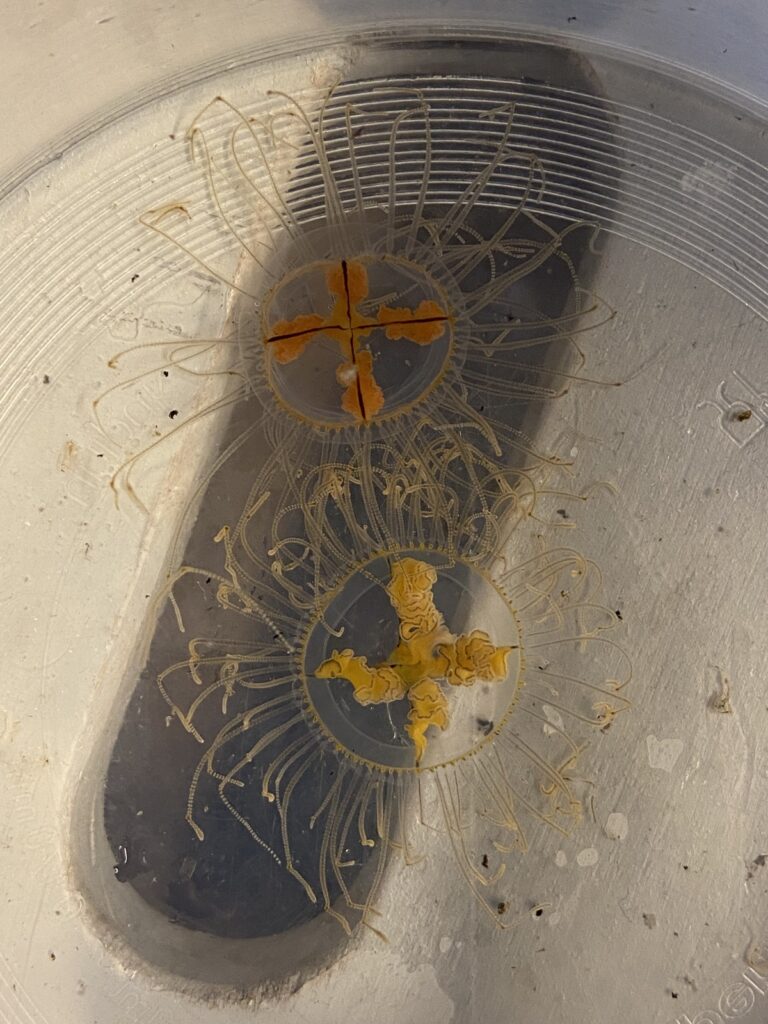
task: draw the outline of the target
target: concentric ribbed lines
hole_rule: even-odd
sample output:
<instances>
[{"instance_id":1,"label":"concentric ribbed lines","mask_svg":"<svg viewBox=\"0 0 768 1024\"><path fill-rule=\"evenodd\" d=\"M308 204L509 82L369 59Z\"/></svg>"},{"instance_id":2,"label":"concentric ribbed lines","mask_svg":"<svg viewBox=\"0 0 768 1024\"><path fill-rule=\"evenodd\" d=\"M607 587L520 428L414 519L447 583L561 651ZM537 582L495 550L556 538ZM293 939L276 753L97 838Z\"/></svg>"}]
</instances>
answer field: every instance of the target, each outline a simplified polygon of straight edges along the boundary
<instances>
[{"instance_id":1,"label":"concentric ribbed lines","mask_svg":"<svg viewBox=\"0 0 768 1024\"><path fill-rule=\"evenodd\" d=\"M365 110L370 124L355 146L366 202L388 194L392 186L387 148L393 105L419 93L429 107L432 154L431 200L452 203L499 140L502 124L488 115L498 108L515 106L511 145L534 154L544 166L546 182L542 195L529 198L528 209L564 220L585 220L682 263L739 298L762 316L768 315L768 275L764 240L768 235L768 176L761 162L702 133L635 107L567 90L516 81L408 77L396 80L373 79L340 86L329 106L326 130L330 161L344 201L354 200L344 139L343 105L350 102ZM0 452L10 443L21 420L44 395L30 395L30 379L45 372L55 375L67 364L78 335L103 311L84 295L78 281L96 270L105 286L105 308L118 309L127 302L144 304L165 289L173 268L159 264L160 249L136 222L135 213L167 200L169 183L180 200L201 200L206 186L181 142L158 149L151 138L134 153L125 156L95 179L87 173L91 141L71 157L83 161L82 185L58 197L54 212L16 237L0 260L6 307L2 323L0 373L5 397L0 410ZM397 198L407 205L418 193L424 130L418 118L405 119L397 135ZM323 186L317 167L308 161L295 170L290 187L294 204L308 220L323 207ZM199 218L187 236L197 256L210 261L237 251L233 238L208 218ZM487 193L501 208L520 200L525 175L500 167ZM262 117L270 108L270 99L248 97L242 108L249 116ZM290 174L290 152L277 155L283 174ZM65 160L50 179L69 177ZM11 217L14 196L5 200ZM139 286L129 281L138 272Z\"/></svg>"},{"instance_id":2,"label":"concentric ribbed lines","mask_svg":"<svg viewBox=\"0 0 768 1024\"><path fill-rule=\"evenodd\" d=\"M23 233L0 259L0 265L8 311L2 322L0 352L0 376L5 397L0 412L0 453L10 444L20 413L31 411L43 395L29 403L24 401L30 378L45 372L54 377L72 357L72 339L107 309L119 309L128 300L145 302L161 288L165 274L158 274L158 248L147 231L138 223L136 214L147 205L164 198L168 175L172 175L174 186L187 198L203 191L198 170L187 162L182 147L171 147L164 157L158 158L153 143L113 165L107 179L78 189L73 196L57 203L56 213ZM101 309L83 294L81 278L96 271L110 293ZM215 232L199 231L203 253L217 241ZM143 283L140 291L131 285L130 277L138 273ZM150 175L159 181L154 189L147 183ZM105 362L113 354L105 351ZM95 200L102 193L102 203Z\"/></svg>"},{"instance_id":3,"label":"concentric ribbed lines","mask_svg":"<svg viewBox=\"0 0 768 1024\"><path fill-rule=\"evenodd\" d=\"M511 141L541 157L547 172L547 187L539 211L597 221L603 228L648 245L706 275L762 312L766 307L766 267L763 241L768 223L766 175L758 163L691 130L618 104L544 90L512 86L502 92L490 86L482 92L473 81L461 95L474 94L477 103L471 111L464 98L460 109L472 122L472 128L458 128L455 115L448 129L441 128L436 111L450 104L450 94L443 90L427 93L433 116L432 136L435 150L450 146L457 153L493 143L494 127L480 116L504 103L515 103L515 127ZM684 190L683 183L696 188L696 175L720 162L727 168L727 182L707 190L706 203ZM402 132L418 142L416 127ZM407 191L408 179L404 170L399 187ZM363 102L363 96L343 97L351 102ZM571 112L571 124L563 118Z\"/></svg>"}]
</instances>

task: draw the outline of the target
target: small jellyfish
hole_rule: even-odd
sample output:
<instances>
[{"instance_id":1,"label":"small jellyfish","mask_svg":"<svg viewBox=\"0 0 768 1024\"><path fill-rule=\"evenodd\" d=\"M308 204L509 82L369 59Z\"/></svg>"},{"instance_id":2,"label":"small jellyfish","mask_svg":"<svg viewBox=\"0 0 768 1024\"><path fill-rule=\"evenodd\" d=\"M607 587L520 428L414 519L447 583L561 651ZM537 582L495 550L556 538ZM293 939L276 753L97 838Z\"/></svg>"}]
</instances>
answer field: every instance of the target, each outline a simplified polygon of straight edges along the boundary
<instances>
[{"instance_id":1,"label":"small jellyfish","mask_svg":"<svg viewBox=\"0 0 768 1024\"><path fill-rule=\"evenodd\" d=\"M574 383L586 381L582 338L612 318L612 311L579 278L578 267L591 249L596 225L570 219L548 190L546 165L517 133L513 108L489 105L476 117L475 134L450 132L452 113L420 93L393 85L373 90L363 104L346 85L298 99L276 91L245 109L217 96L193 121L186 136L201 183L196 200L174 201L144 214L142 222L162 240L165 257L174 245L185 269L224 283L231 300L231 332L217 343L226 351L233 388L209 410L256 397L258 426L265 441L259 484L267 489L276 475L290 488L297 468L338 461L351 446L362 445L375 462L380 445L393 445L432 472L443 439L464 460L463 473L482 460L515 467L522 474L554 457L531 441L544 404L565 394ZM163 344L174 367L200 373L194 358L211 351L215 338ZM129 474L146 449L119 467L114 484L133 493ZM115 387L141 386L142 373ZM100 414L112 388L96 402ZM169 431L186 428L181 418Z\"/></svg>"},{"instance_id":2,"label":"small jellyfish","mask_svg":"<svg viewBox=\"0 0 768 1024\"><path fill-rule=\"evenodd\" d=\"M587 739L630 705L623 691L632 676L628 658L612 635L619 620L601 601L602 576L595 565L568 546L545 547L517 495L515 474L508 470L473 474L470 484L448 466L439 481L419 463L389 447L372 473L370 455L358 448L346 463L319 466L302 480L299 502L280 505L267 517L268 496L254 494L241 515L217 531L219 566L182 566L168 586L181 630L203 600L207 634L185 639L187 654L160 672L157 683L171 713L203 749L189 785L185 819L204 845L208 821L223 810L302 887L308 899L336 919L348 933L358 922L381 932L376 901L395 853L409 865L443 842L451 849L461 877L498 927L500 882L509 856L527 850L530 823L542 822L565 834L580 822L585 784L578 774ZM538 508L565 500L559 482L540 480ZM324 788L310 807L304 789L311 778ZM497 863L480 870L491 850Z\"/></svg>"}]
</instances>

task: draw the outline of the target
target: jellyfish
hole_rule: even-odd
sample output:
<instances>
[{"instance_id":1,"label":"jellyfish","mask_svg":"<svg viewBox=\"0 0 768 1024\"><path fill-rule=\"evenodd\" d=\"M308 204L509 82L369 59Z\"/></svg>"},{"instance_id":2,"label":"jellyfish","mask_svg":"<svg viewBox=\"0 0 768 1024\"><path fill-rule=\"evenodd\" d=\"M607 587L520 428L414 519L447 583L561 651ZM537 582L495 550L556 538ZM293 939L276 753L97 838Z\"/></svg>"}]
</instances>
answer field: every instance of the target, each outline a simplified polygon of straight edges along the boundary
<instances>
[{"instance_id":1,"label":"jellyfish","mask_svg":"<svg viewBox=\"0 0 768 1024\"><path fill-rule=\"evenodd\" d=\"M216 566L181 565L164 590L173 604L187 654L161 670L156 683L172 717L201 747L182 812L201 845L207 843L207 822L224 812L303 890L308 901L331 916L349 933L359 923L385 935L376 900L395 856L407 866L446 843L462 880L496 926L506 863L528 850L531 826L541 823L567 835L579 824L588 784L579 769L590 734L598 736L629 706L630 661L615 636L621 623L603 603L599 566L565 543L546 544L543 527L520 497L515 470L474 471L469 484L446 462L440 480L410 455L390 447L373 456L358 448L345 463L322 464L300 481L301 501L280 505L267 515L271 495L253 493L241 514L218 529ZM549 499L566 500L550 466L537 483L536 515L542 515ZM206 635L183 633L196 607L205 607ZM481 870L481 851L492 850L497 864ZM316 801L309 807L305 792L311 783Z\"/></svg>"},{"instance_id":2,"label":"jellyfish","mask_svg":"<svg viewBox=\"0 0 768 1024\"><path fill-rule=\"evenodd\" d=\"M577 267L592 245L596 225L570 219L549 192L545 164L516 134L515 108L488 103L467 139L448 128L452 113L440 101L395 83L373 88L362 103L350 85L294 97L274 90L259 104L242 108L218 95L194 119L186 135L190 154L202 186L197 203L177 198L142 215L142 222L160 239L164 259L177 252L181 269L223 282L231 301L229 331L221 338L164 342L159 348L173 369L200 372L197 361L216 347L225 352L231 387L223 397L189 417L195 421L229 403L251 402L252 426L264 440L262 464L253 468L265 490L276 477L289 489L304 466L335 463L357 445L375 460L382 446L394 445L430 472L429 456L443 443L463 455L465 476L479 460L515 467L522 476L555 456L531 440L543 407L575 385L598 380L586 376L583 339L613 317L610 307L582 284ZM113 485L134 493L130 475L146 448L118 468ZM234 438L216 460L220 466L241 442ZM119 389L141 382L143 372L114 386ZM111 389L95 401L102 410ZM186 429L182 417L169 433Z\"/></svg>"}]
</instances>

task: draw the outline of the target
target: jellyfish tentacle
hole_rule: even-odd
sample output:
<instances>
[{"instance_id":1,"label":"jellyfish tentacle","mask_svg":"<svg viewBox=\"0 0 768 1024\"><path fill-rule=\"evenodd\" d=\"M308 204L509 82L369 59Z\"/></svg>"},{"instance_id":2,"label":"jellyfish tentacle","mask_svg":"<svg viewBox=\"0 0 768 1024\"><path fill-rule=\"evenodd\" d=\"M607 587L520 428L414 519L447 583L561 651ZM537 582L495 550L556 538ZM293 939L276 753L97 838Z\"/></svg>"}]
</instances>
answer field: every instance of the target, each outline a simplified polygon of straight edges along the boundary
<instances>
[{"instance_id":1,"label":"jellyfish tentacle","mask_svg":"<svg viewBox=\"0 0 768 1024\"><path fill-rule=\"evenodd\" d=\"M462 828L456 816L457 810L452 794L447 784L436 776L436 787L448 838L454 853L455 859L470 891L480 905L486 912L497 927L505 928L504 923L500 921L487 899L480 890L479 885L487 884L487 879L480 876L468 856L463 840Z\"/></svg>"},{"instance_id":2,"label":"jellyfish tentacle","mask_svg":"<svg viewBox=\"0 0 768 1024\"><path fill-rule=\"evenodd\" d=\"M288 770L289 765L285 765L280 770L276 784L276 800L279 817L286 870L301 884L309 899L313 904L317 904L317 897L313 888L301 872L295 867L290 836L288 818L292 795L297 786L308 770L311 764L318 758L319 752L315 745L308 755L291 777L286 785L284 792L279 789L282 782L282 772Z\"/></svg>"},{"instance_id":3,"label":"jellyfish tentacle","mask_svg":"<svg viewBox=\"0 0 768 1024\"><path fill-rule=\"evenodd\" d=\"M219 191L216 182L216 176L222 174L212 155L204 132L196 126L188 135L190 147L200 146L203 152L206 178L216 211L228 229L243 249L264 274L274 278L274 273L263 259L256 252L251 244L245 238L224 209Z\"/></svg>"},{"instance_id":4,"label":"jellyfish tentacle","mask_svg":"<svg viewBox=\"0 0 768 1024\"><path fill-rule=\"evenodd\" d=\"M184 205L177 202L173 202L166 205L148 210L140 215L138 219L141 224L170 243L201 268L208 276L218 281L230 290L254 301L258 300L259 296L244 288L235 281L218 271L204 259L196 254L191 247L182 242L161 226L161 222L173 214L180 214L187 220L191 220L191 215Z\"/></svg>"}]
</instances>

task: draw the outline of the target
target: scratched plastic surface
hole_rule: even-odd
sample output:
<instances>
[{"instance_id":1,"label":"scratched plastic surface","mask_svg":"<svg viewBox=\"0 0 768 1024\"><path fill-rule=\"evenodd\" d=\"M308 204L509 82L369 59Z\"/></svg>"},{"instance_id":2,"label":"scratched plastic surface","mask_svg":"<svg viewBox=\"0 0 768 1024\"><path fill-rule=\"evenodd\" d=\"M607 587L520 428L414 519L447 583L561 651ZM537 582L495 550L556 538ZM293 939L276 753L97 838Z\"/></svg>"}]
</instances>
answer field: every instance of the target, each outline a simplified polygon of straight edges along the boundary
<instances>
[{"instance_id":1,"label":"scratched plastic surface","mask_svg":"<svg viewBox=\"0 0 768 1024\"><path fill-rule=\"evenodd\" d=\"M6 193L1 217L3 402L0 412L5 570L1 592L7 667L0 682L0 1013L10 1022L486 1021L718 1024L768 1015L767 674L764 627L765 500L768 499L767 124L757 105L583 44L567 52L496 34L493 41L447 31L303 43L253 63L243 56L168 96L158 94ZM223 542L212 536L245 506L263 453L263 435L226 458L215 488L198 494L224 444L242 436L260 392L229 401L240 345L198 347L192 364L184 340L231 338L245 307L216 276L181 256L138 219L149 210L192 204L207 192L204 161L191 159L183 131L217 93L241 110L262 102L269 89L302 96L308 109L338 79L361 107L370 96L416 96L430 107L437 146L456 155L487 126L489 111L514 111L518 143L547 170L542 215L600 229L569 252L548 290L532 275L520 302L549 297L553 323L579 294L595 296L614 314L588 327L580 341L585 364L565 386L550 386L573 368L559 361L535 363L536 380L547 379L542 410L515 425L563 462L529 470L542 496L525 558L513 544L501 564L480 559L468 522L511 523L509 505L489 510L465 447L459 447L463 508L444 499L456 483L448 470L430 500L446 526L439 543L429 517L413 510L389 528L394 548L380 551L370 504L348 498L365 473L342 475L335 507L359 518L366 536L353 559L332 516L323 526L324 579L343 579L324 612L306 611L308 688L319 730L354 766L335 782L334 762L321 755L287 800L250 799L247 783L216 761L223 743L201 746L205 731L183 693L164 700L155 681L179 639L170 605L158 620L148 610L165 583L171 546L180 564L211 565ZM592 647L606 615L631 666L631 684L589 732L580 706L557 694L530 707L530 730L496 745L496 724L519 699L509 672L553 673L563 636L587 653L590 687L603 669ZM510 744L558 775L516 786L517 800L531 814L517 839L493 844ZM393 549L421 577L419 595L444 635L437 656L414 654L427 627L406 632L408 601L395 596ZM209 265L228 258L234 281L248 279L230 228L211 216L184 243ZM387 718L370 712L376 684L432 699L417 783L407 700L393 698ZM346 398L348 367L298 411L358 423L373 415L363 399ZM314 280L276 290L273 321L290 325L307 295L325 297L329 261L308 260ZM408 406L428 389L431 350L405 337L415 373L401 378L377 363L378 385L404 388ZM278 433L286 461L273 475L350 455L333 441L311 448L293 433ZM272 778L308 747L290 717L269 719L281 747L262 767ZM439 288L408 263L409 286L370 263L369 284L437 303ZM468 229L468 240L489 239L508 215L503 192L489 189ZM279 588L293 585L288 550L279 535L268 556L281 566L269 626L280 632L291 626ZM537 803L565 778L582 813L573 829ZM350 834L345 865L363 901L345 905L338 867L328 868L328 847ZM448 716L430 672L452 659L462 698ZM246 555L228 558L232 601L247 609ZM277 389L284 404L302 404L302 377L280 364ZM219 676L215 712L205 727L233 719L237 695ZM535 634L543 599L556 621L550 647L524 643ZM558 758L556 743L589 744L576 779L568 777L572 748ZM447 438L462 438L454 405L434 405ZM370 641L370 617L390 623L395 641ZM210 579L190 574L190 591L208 608ZM195 764L209 748L197 796L187 803ZM223 777L247 794L215 804ZM369 767L414 771L380 785ZM512 601L499 582L526 566ZM310 125L290 124L296 160ZM483 473L495 473L507 453L483 455ZM572 583L584 563L595 567L588 588ZM200 671L200 659L179 647L185 672ZM390 447L410 442L385 424L381 435ZM238 644L265 621L244 616ZM324 624L346 631L344 656Z\"/></svg>"}]
</instances>

